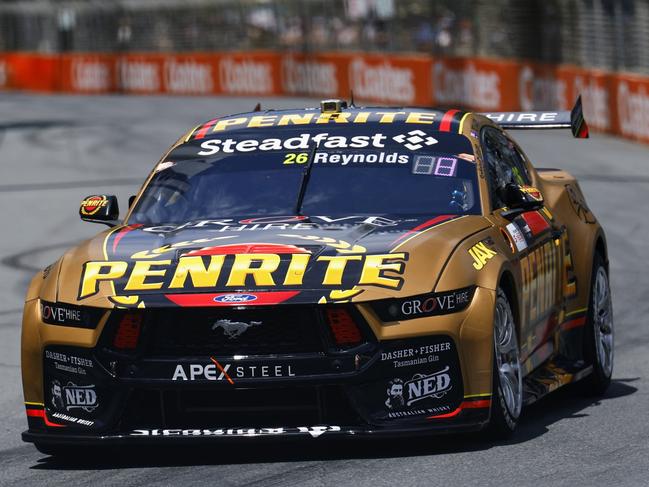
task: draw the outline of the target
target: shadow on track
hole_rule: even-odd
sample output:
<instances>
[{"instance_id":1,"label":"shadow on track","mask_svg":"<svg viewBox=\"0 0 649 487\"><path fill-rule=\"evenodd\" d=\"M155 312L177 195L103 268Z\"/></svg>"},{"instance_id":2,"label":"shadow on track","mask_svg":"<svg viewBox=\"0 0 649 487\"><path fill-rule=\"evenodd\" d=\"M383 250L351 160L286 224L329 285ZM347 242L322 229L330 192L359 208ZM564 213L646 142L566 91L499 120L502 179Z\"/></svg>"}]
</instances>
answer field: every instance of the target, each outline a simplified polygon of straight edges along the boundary
<instances>
[{"instance_id":1,"label":"shadow on track","mask_svg":"<svg viewBox=\"0 0 649 487\"><path fill-rule=\"evenodd\" d=\"M471 434L378 440L357 439L343 440L266 441L262 443L251 443L247 442L202 444L198 446L129 448L92 450L74 457L44 457L30 468L40 470L103 470L133 468L265 463L387 458L421 456L486 450L500 445L524 443L546 433L549 426L560 420L575 419L588 416L587 408L598 406L602 401L613 400L635 393L638 389L628 384L640 378L615 379L604 396L596 398L580 396L573 386L565 387L524 410L524 414L515 435L505 442L494 442L478 434Z\"/></svg>"}]
</instances>

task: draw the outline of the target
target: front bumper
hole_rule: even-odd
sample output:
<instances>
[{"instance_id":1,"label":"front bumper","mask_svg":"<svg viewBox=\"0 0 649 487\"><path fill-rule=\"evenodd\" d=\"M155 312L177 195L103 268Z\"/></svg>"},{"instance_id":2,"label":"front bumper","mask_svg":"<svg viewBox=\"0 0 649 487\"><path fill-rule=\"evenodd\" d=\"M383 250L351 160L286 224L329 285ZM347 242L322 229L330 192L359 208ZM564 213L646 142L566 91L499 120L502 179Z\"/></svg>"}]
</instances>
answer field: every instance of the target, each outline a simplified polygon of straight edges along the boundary
<instances>
[{"instance_id":1,"label":"front bumper","mask_svg":"<svg viewBox=\"0 0 649 487\"><path fill-rule=\"evenodd\" d=\"M43 344L23 342L23 373L26 396L26 404L29 430L23 434L24 440L47 444L112 444L150 442L168 442L296 438L374 437L445 433L478 430L488 422L491 402L491 330L482 325L483 317L492 313L493 296L479 289L469 310L453 315L413 320L387 326L371 326L377 339L358 348L337 352L252 356L213 356L199 355L175 357L162 354L115 360L101 353L102 339L86 337L87 330L72 330L67 340L61 340L61 327L42 326Z\"/></svg>"},{"instance_id":2,"label":"front bumper","mask_svg":"<svg viewBox=\"0 0 649 487\"><path fill-rule=\"evenodd\" d=\"M376 437L478 430L489 421L490 394L465 396L459 357L454 340L447 335L432 335L410 339L389 340L338 354L309 354L275 357L165 357L141 358L126 364L116 364L94 349L54 346L46 347L44 357L45 403L27 404L29 428L22 436L25 441L53 444L114 444L148 442L207 441L242 438L270 439L306 437Z\"/></svg>"}]
</instances>

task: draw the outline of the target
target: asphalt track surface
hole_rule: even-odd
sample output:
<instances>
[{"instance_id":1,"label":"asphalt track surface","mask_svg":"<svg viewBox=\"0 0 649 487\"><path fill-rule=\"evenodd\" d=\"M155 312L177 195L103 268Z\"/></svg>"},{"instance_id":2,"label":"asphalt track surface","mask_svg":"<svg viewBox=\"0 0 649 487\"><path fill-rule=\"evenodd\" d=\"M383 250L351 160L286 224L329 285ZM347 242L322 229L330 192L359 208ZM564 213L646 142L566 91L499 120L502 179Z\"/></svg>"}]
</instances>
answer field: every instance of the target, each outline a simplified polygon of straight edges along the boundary
<instances>
[{"instance_id":1,"label":"asphalt track surface","mask_svg":"<svg viewBox=\"0 0 649 487\"><path fill-rule=\"evenodd\" d=\"M649 148L595 133L589 141L576 141L564 132L531 132L514 134L538 167L563 167L579 177L588 202L607 232L611 264L616 332L616 360L613 383L603 399L584 398L567 388L525 410L516 435L506 443L493 443L475 436L440 437L371 442L341 442L303 441L296 444L231 445L171 450L149 449L111 451L63 463L40 453L19 438L26 425L20 378L20 326L23 297L30 278L36 271L55 260L69 246L100 231L101 227L78 220L78 203L88 193L116 193L123 207L165 149L189 128L216 115L252 109L257 100L230 98L112 97L59 97L0 94L0 485L188 485L203 484L228 486L325 485L481 485L516 486L649 485L649 382L647 378L649 334ZM262 100L264 107L313 106L313 101L294 99Z\"/></svg>"}]
</instances>

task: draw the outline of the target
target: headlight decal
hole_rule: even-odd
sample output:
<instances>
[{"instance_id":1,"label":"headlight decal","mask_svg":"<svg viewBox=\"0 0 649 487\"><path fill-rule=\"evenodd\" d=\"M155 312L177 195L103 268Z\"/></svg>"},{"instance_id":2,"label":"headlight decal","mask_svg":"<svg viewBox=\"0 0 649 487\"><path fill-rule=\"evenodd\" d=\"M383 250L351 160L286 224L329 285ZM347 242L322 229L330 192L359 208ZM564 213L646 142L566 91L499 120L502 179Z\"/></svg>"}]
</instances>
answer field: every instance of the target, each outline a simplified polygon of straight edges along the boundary
<instances>
[{"instance_id":1,"label":"headlight decal","mask_svg":"<svg viewBox=\"0 0 649 487\"><path fill-rule=\"evenodd\" d=\"M401 321L431 316L443 315L458 312L467 308L473 297L475 290L475 285L461 289L437 293L429 293L397 299L389 299L371 303L374 310L382 321L386 322L397 321Z\"/></svg>"}]
</instances>

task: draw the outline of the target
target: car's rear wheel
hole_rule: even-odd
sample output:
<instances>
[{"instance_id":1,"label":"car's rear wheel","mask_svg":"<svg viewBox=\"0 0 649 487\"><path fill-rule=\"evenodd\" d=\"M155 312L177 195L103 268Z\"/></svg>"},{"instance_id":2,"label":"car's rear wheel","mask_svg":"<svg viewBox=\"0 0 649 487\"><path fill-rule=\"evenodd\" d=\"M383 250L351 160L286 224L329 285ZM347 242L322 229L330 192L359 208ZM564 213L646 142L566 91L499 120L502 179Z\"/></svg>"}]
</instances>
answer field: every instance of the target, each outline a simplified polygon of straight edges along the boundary
<instances>
[{"instance_id":1,"label":"car's rear wheel","mask_svg":"<svg viewBox=\"0 0 649 487\"><path fill-rule=\"evenodd\" d=\"M488 428L489 436L496 438L505 438L510 436L516 427L521 413L523 399L522 372L520 362L520 354L515 322L510 302L505 292L499 288L497 294L494 324L493 392L490 422Z\"/></svg>"},{"instance_id":2,"label":"car's rear wheel","mask_svg":"<svg viewBox=\"0 0 649 487\"><path fill-rule=\"evenodd\" d=\"M582 381L583 391L588 394L600 395L604 393L610 385L614 360L614 330L612 305L609 278L604 260L600 254L595 254L591 280L591 291L584 339L585 355L588 362L593 368L592 373Z\"/></svg>"}]
</instances>

